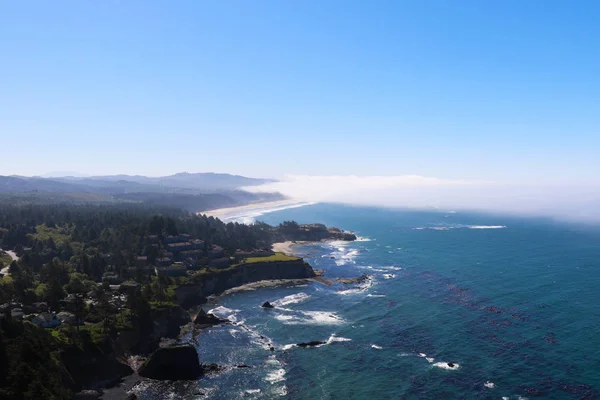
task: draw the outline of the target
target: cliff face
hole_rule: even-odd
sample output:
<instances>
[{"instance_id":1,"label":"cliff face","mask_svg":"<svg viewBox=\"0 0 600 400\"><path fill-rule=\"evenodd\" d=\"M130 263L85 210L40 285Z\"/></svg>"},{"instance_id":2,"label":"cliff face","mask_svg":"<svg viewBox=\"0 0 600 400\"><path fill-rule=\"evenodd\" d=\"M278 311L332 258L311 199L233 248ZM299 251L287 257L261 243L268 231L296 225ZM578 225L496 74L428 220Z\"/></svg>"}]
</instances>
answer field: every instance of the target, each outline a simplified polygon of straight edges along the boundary
<instances>
[{"instance_id":1,"label":"cliff face","mask_svg":"<svg viewBox=\"0 0 600 400\"><path fill-rule=\"evenodd\" d=\"M180 333L180 327L187 324L192 321L189 315L181 306L175 306L152 311L152 327L149 329L137 329L124 331L120 332L116 340L117 351L119 355L124 356L131 354L147 354L158 348L161 338L176 338Z\"/></svg>"},{"instance_id":2,"label":"cliff face","mask_svg":"<svg viewBox=\"0 0 600 400\"><path fill-rule=\"evenodd\" d=\"M306 263L301 259L296 260L265 262L245 263L229 269L218 271L212 273L198 276L196 284L186 285L181 286L174 291L178 304L188 304L193 300L199 300L211 295L217 294L229 289L249 283L265 280L294 279L312 278L316 276L314 271L311 266Z\"/></svg>"}]
</instances>

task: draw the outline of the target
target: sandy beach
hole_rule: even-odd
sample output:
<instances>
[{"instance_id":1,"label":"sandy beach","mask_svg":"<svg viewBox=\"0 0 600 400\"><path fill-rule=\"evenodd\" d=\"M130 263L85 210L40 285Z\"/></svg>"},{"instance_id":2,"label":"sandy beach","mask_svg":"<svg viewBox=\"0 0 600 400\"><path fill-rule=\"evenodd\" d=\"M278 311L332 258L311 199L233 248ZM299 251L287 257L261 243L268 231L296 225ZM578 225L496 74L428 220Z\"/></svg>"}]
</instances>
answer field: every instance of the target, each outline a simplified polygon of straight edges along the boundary
<instances>
[{"instance_id":1,"label":"sandy beach","mask_svg":"<svg viewBox=\"0 0 600 400\"><path fill-rule=\"evenodd\" d=\"M224 220L234 220L240 222L244 222L268 212L314 204L309 202L289 199L279 201L256 203L241 206L204 211L199 212L198 214L212 216Z\"/></svg>"},{"instance_id":2,"label":"sandy beach","mask_svg":"<svg viewBox=\"0 0 600 400\"><path fill-rule=\"evenodd\" d=\"M274 243L272 246L272 251L286 254L287 255L291 256L295 255L293 250L293 246L297 245L302 243L287 241L286 242Z\"/></svg>"}]
</instances>

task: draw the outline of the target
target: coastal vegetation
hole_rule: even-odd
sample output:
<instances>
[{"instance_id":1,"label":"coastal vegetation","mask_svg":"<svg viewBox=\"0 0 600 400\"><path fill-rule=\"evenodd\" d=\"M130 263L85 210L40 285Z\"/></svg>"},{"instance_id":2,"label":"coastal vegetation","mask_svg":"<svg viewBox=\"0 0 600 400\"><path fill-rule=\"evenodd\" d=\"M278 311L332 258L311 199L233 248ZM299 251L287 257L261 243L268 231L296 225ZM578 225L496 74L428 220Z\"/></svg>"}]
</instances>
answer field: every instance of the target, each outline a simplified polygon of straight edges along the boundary
<instances>
[{"instance_id":1,"label":"coastal vegetation","mask_svg":"<svg viewBox=\"0 0 600 400\"><path fill-rule=\"evenodd\" d=\"M17 262L3 252L0 261L9 266L7 275L0 278L0 398L31 399L70 399L73 393L102 382L114 382L132 370L118 361L128 354L149 354L156 350L162 337L176 338L181 327L192 320L183 306L202 304L206 297L249 282L267 279L304 278L314 276L312 269L301 258L271 252L271 244L281 240L293 240L310 235L339 235L341 231L318 225L300 225L292 222L271 226L260 222L250 225L223 222L212 217L193 214L181 209L137 204L55 204L13 203L0 201L0 248L16 252Z\"/></svg>"}]
</instances>

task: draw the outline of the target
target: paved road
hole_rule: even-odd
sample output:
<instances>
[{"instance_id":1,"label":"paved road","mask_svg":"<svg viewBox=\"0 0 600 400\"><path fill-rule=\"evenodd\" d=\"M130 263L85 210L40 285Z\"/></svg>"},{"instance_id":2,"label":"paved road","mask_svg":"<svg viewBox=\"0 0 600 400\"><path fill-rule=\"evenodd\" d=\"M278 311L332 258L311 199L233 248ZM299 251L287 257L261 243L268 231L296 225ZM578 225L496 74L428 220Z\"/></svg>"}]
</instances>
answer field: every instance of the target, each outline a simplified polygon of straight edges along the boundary
<instances>
[{"instance_id":1,"label":"paved road","mask_svg":"<svg viewBox=\"0 0 600 400\"><path fill-rule=\"evenodd\" d=\"M4 251L15 261L17 261L19 258L14 251ZM9 267L11 266L6 266L0 270L0 274L7 275L9 275Z\"/></svg>"}]
</instances>

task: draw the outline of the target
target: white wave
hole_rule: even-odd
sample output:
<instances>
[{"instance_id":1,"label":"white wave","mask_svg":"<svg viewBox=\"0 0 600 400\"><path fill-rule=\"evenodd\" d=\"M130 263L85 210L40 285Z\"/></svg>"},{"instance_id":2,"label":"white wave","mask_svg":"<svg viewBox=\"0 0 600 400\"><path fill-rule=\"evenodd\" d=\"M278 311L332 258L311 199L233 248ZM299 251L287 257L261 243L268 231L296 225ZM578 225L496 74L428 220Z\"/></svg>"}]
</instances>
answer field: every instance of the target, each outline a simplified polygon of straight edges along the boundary
<instances>
[{"instance_id":1,"label":"white wave","mask_svg":"<svg viewBox=\"0 0 600 400\"><path fill-rule=\"evenodd\" d=\"M487 381L482 385L485 387L491 389L495 388L495 384L493 382Z\"/></svg>"},{"instance_id":2,"label":"white wave","mask_svg":"<svg viewBox=\"0 0 600 400\"><path fill-rule=\"evenodd\" d=\"M261 389L246 389L245 392L245 394L257 394L261 392Z\"/></svg>"},{"instance_id":3,"label":"white wave","mask_svg":"<svg viewBox=\"0 0 600 400\"><path fill-rule=\"evenodd\" d=\"M372 347L370 348L377 349L382 349L382 347L374 344L370 346Z\"/></svg>"},{"instance_id":4,"label":"white wave","mask_svg":"<svg viewBox=\"0 0 600 400\"><path fill-rule=\"evenodd\" d=\"M449 370L455 370L459 368L461 366L457 363L453 363L453 366L448 365L448 363L444 362L436 362L438 363L434 363L433 366L444 369Z\"/></svg>"},{"instance_id":5,"label":"white wave","mask_svg":"<svg viewBox=\"0 0 600 400\"><path fill-rule=\"evenodd\" d=\"M424 358L425 358L428 356L424 353L419 353L418 356Z\"/></svg>"},{"instance_id":6,"label":"white wave","mask_svg":"<svg viewBox=\"0 0 600 400\"><path fill-rule=\"evenodd\" d=\"M283 381L287 378L285 378L286 371L282 368L268 372L266 378L265 376L265 381L269 382L272 384Z\"/></svg>"},{"instance_id":7,"label":"white wave","mask_svg":"<svg viewBox=\"0 0 600 400\"><path fill-rule=\"evenodd\" d=\"M288 350L295 347L297 345L295 344L288 344L283 346L282 345L281 350Z\"/></svg>"},{"instance_id":8,"label":"white wave","mask_svg":"<svg viewBox=\"0 0 600 400\"><path fill-rule=\"evenodd\" d=\"M375 297L379 298L382 297L386 297L386 295L378 294L367 294L367 297Z\"/></svg>"},{"instance_id":9,"label":"white wave","mask_svg":"<svg viewBox=\"0 0 600 400\"><path fill-rule=\"evenodd\" d=\"M239 310L234 310L223 306L219 306L215 308L208 311L208 313L210 313L220 317L224 317L226 316L241 311Z\"/></svg>"},{"instance_id":10,"label":"white wave","mask_svg":"<svg viewBox=\"0 0 600 400\"><path fill-rule=\"evenodd\" d=\"M337 294L342 295L349 295L362 293L370 289L374 284L374 280L370 275L365 281L358 286L354 288L340 291L336 292Z\"/></svg>"},{"instance_id":11,"label":"white wave","mask_svg":"<svg viewBox=\"0 0 600 400\"><path fill-rule=\"evenodd\" d=\"M375 240L376 239L373 239L366 237L357 236L356 242L367 242Z\"/></svg>"},{"instance_id":12,"label":"white wave","mask_svg":"<svg viewBox=\"0 0 600 400\"><path fill-rule=\"evenodd\" d=\"M470 225L472 226L467 226L468 229L502 229L506 228L506 226L498 225L492 225L488 226L484 225Z\"/></svg>"},{"instance_id":13,"label":"white wave","mask_svg":"<svg viewBox=\"0 0 600 400\"><path fill-rule=\"evenodd\" d=\"M301 302L306 300L312 296L302 292L295 294L286 296L280 299L273 301L271 304L277 307L280 307Z\"/></svg>"},{"instance_id":14,"label":"white wave","mask_svg":"<svg viewBox=\"0 0 600 400\"><path fill-rule=\"evenodd\" d=\"M505 396L504 397L503 395L502 400L509 400L509 397Z\"/></svg>"},{"instance_id":15,"label":"white wave","mask_svg":"<svg viewBox=\"0 0 600 400\"><path fill-rule=\"evenodd\" d=\"M398 271L403 269L402 267L394 266L387 266L385 267L381 267L384 268L386 270L391 270Z\"/></svg>"},{"instance_id":16,"label":"white wave","mask_svg":"<svg viewBox=\"0 0 600 400\"><path fill-rule=\"evenodd\" d=\"M412 230L423 230L427 229L428 230L447 231L453 229L503 229L507 227L503 225L452 225L450 226L445 226L423 227L416 227Z\"/></svg>"},{"instance_id":17,"label":"white wave","mask_svg":"<svg viewBox=\"0 0 600 400\"><path fill-rule=\"evenodd\" d=\"M326 343L329 344L336 342L341 342L352 341L352 339L343 337L339 337L335 335L337 334L332 334L329 338Z\"/></svg>"},{"instance_id":18,"label":"white wave","mask_svg":"<svg viewBox=\"0 0 600 400\"><path fill-rule=\"evenodd\" d=\"M427 357L425 358L429 363L433 363L434 359L433 357Z\"/></svg>"},{"instance_id":19,"label":"white wave","mask_svg":"<svg viewBox=\"0 0 600 400\"><path fill-rule=\"evenodd\" d=\"M396 275L394 274L385 274L383 275L385 279L392 279L396 277Z\"/></svg>"},{"instance_id":20,"label":"white wave","mask_svg":"<svg viewBox=\"0 0 600 400\"><path fill-rule=\"evenodd\" d=\"M299 311L300 315L288 315L280 314L275 316L276 319L282 322L286 325L339 325L345 322L343 319L331 312L325 311Z\"/></svg>"},{"instance_id":21,"label":"white wave","mask_svg":"<svg viewBox=\"0 0 600 400\"><path fill-rule=\"evenodd\" d=\"M272 384L283 381L287 378L285 378L286 373L285 369L281 368L281 363L276 359L274 355L271 355L265 362L266 366L273 368L267 374L264 380Z\"/></svg>"}]
</instances>

